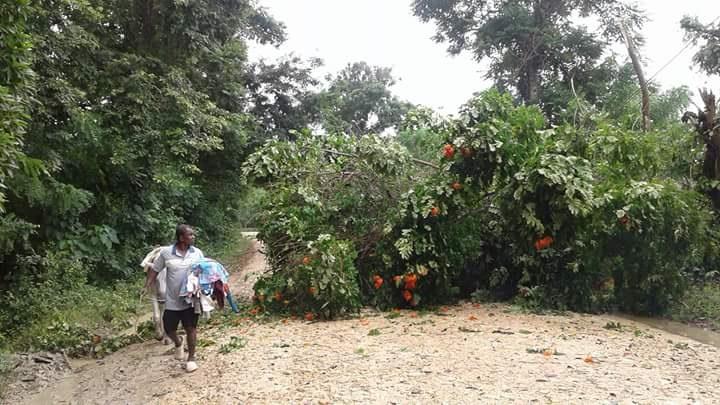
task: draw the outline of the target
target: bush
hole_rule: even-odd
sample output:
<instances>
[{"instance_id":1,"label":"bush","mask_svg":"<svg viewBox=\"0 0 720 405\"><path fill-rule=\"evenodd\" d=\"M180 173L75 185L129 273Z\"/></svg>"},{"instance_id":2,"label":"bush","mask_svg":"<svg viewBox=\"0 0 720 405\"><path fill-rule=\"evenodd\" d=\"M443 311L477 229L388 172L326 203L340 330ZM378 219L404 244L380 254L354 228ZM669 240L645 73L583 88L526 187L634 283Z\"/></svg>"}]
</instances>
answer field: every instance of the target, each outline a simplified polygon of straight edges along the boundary
<instances>
[{"instance_id":1,"label":"bush","mask_svg":"<svg viewBox=\"0 0 720 405\"><path fill-rule=\"evenodd\" d=\"M652 182L631 182L608 193L605 205L596 213L587 244L581 255L586 271L604 272L607 278L604 282L612 287L616 305L621 309L629 312L654 314L664 312L670 304L681 298L684 290L685 280L683 273L700 265L704 259L705 246L708 242L707 231L711 224L711 211L704 197L695 192L681 189L673 181L656 181Z\"/></svg>"},{"instance_id":2,"label":"bush","mask_svg":"<svg viewBox=\"0 0 720 405\"><path fill-rule=\"evenodd\" d=\"M315 241L308 243L305 256L296 256L290 265L258 280L255 286L255 299L259 305L278 311L287 310L290 304L293 311L301 313L314 313L326 318L333 318L339 315L355 312L359 309L361 303L360 298L358 274L354 264L357 254L350 242L338 240L324 233Z\"/></svg>"},{"instance_id":3,"label":"bush","mask_svg":"<svg viewBox=\"0 0 720 405\"><path fill-rule=\"evenodd\" d=\"M358 139L303 135L294 143L272 142L250 157L245 173L269 189L259 236L266 244L273 275L258 287L265 293L297 282L296 268L308 245L323 233L347 242L357 254L354 261L362 302L383 308L443 303L480 289L495 297L509 298L514 295L528 307L600 311L616 308L631 312L660 313L683 293L683 273L715 263L716 251L707 236L712 219L704 197L683 187L688 180L662 165L673 154L653 140L664 139L662 133L642 134L610 126L600 121L594 123L594 133L568 126L548 130L539 108L513 105L511 97L491 90L468 102L457 119L442 121L422 119L404 130L405 141L427 160L426 147L443 138L444 144L430 163L415 160L397 143L368 135ZM286 304L292 308L313 308L312 296L298 295ZM426 142L414 138L430 130L433 137ZM335 305L328 296L327 305Z\"/></svg>"},{"instance_id":4,"label":"bush","mask_svg":"<svg viewBox=\"0 0 720 405\"><path fill-rule=\"evenodd\" d=\"M58 252L37 260L37 263L26 263L26 272L13 289L3 292L3 302L7 303L0 311L0 323L5 326L2 333L4 344L15 350L25 350L40 349L52 350L67 349L76 354L87 354L86 344L90 335L94 333L106 335L114 333L130 326L129 319L147 308L147 304L138 300L142 279L120 283L113 288L102 288L86 284L87 268L79 261L62 252Z\"/></svg>"},{"instance_id":5,"label":"bush","mask_svg":"<svg viewBox=\"0 0 720 405\"><path fill-rule=\"evenodd\" d=\"M377 137L346 138L342 136L313 136L308 133L298 133L295 143L271 141L259 152L250 157L245 169L248 176L267 188L259 218L259 237L264 243L273 275L255 285L259 297L289 288L292 295L289 305L297 311L316 311L325 316L334 316L346 311L354 311L362 301L358 289L375 269L374 265L382 262L382 254L378 249L378 242L382 240L387 223L397 216L396 201L409 186L410 158L406 150L399 145ZM312 249L316 250L312 267L299 267L304 257L311 259ZM339 276L346 284L333 286ZM315 289L313 294L307 293L310 288ZM334 267L342 264L342 269Z\"/></svg>"}]
</instances>

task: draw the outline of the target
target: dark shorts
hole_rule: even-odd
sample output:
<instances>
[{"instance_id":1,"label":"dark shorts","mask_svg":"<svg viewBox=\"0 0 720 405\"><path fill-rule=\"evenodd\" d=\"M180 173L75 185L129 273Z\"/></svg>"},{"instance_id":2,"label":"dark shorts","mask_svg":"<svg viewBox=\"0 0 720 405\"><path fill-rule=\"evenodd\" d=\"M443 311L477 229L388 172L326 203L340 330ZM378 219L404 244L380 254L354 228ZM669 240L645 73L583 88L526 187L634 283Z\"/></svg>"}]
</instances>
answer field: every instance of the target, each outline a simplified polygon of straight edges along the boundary
<instances>
[{"instance_id":1,"label":"dark shorts","mask_svg":"<svg viewBox=\"0 0 720 405\"><path fill-rule=\"evenodd\" d=\"M193 308L189 308L181 311L165 310L163 316L163 326L166 331L176 331L180 321L185 329L192 327L196 329L200 315L195 313Z\"/></svg>"}]
</instances>

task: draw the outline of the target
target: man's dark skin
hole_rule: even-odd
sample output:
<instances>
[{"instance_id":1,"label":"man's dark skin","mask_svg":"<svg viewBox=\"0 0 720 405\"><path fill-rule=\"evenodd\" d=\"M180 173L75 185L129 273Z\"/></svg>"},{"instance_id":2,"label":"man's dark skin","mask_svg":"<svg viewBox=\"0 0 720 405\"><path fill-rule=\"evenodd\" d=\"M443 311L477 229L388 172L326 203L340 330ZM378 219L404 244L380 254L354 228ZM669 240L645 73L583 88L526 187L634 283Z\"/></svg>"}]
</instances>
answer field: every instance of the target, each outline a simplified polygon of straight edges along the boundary
<instances>
[{"instance_id":1,"label":"man's dark skin","mask_svg":"<svg viewBox=\"0 0 720 405\"><path fill-rule=\"evenodd\" d=\"M188 250L195 243L195 237L193 229L188 226L178 237L175 245L177 254L184 257ZM187 361L195 361L195 354L197 338L197 328L192 326L184 327L187 338L188 357ZM158 272L152 271L148 271L147 274L145 286L146 291L150 291L156 281ZM168 337L175 343L175 348L180 347L182 343L175 330L171 331L165 331Z\"/></svg>"}]
</instances>

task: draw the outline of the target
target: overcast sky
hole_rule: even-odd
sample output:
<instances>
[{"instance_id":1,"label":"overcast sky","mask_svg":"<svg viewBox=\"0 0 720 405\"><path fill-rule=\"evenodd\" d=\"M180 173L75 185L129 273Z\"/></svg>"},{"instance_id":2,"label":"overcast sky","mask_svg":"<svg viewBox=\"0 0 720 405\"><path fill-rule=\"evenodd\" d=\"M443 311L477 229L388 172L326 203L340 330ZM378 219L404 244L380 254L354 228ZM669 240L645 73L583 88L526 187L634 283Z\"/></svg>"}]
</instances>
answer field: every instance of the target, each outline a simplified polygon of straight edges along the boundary
<instances>
[{"instance_id":1,"label":"overcast sky","mask_svg":"<svg viewBox=\"0 0 720 405\"><path fill-rule=\"evenodd\" d=\"M474 92L488 87L490 83L483 79L485 67L466 54L453 57L447 54L445 45L430 40L435 30L434 23L425 24L412 15L410 8L411 0L259 0L260 5L268 9L273 16L286 24L288 40L279 48L254 45L249 52L252 60L263 58L270 60L291 53L305 58L320 57L326 64L319 72L319 77L338 71L350 62L365 61L370 64L391 67L399 82L392 90L400 97L413 103L429 106L445 113L454 113ZM646 38L646 44L641 51L646 61L646 76L650 78L684 46L683 33L678 23L684 15L696 15L704 22L710 22L720 15L717 0L639 0L640 6L646 10L650 19L643 32ZM697 72L691 62L695 47L690 47L658 75L656 80L663 88L688 84L694 92L700 86L710 86L716 93L720 92L720 77L709 78ZM617 47L622 60L627 58L623 47ZM714 10L717 15L703 15L708 10Z\"/></svg>"}]
</instances>

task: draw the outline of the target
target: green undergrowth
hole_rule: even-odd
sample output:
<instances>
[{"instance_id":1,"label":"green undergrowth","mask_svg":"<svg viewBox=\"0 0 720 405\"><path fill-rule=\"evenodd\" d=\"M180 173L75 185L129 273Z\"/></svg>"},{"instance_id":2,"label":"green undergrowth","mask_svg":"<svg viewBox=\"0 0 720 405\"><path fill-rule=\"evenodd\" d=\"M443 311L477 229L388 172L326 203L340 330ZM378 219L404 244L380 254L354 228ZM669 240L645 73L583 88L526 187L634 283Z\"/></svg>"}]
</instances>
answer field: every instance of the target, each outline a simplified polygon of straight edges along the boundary
<instances>
[{"instance_id":1,"label":"green undergrowth","mask_svg":"<svg viewBox=\"0 0 720 405\"><path fill-rule=\"evenodd\" d=\"M24 298L31 309L25 313L33 317L27 327L21 329L13 336L6 340L6 351L36 351L40 350L63 351L72 356L81 356L93 353L94 341L119 334L133 328L133 321L141 314L149 310L149 304L138 296L144 281L139 277L133 281L117 284L112 288L102 288L89 285L83 285L53 294L48 291L37 290L35 294Z\"/></svg>"},{"instance_id":2,"label":"green undergrowth","mask_svg":"<svg viewBox=\"0 0 720 405\"><path fill-rule=\"evenodd\" d=\"M86 356L101 357L128 345L151 338L154 333L152 323L147 319L151 310L149 302L140 296L144 282L144 272L138 267L135 275L130 279L105 288L82 283L65 286L55 281L38 285L15 299L23 301L21 306L24 325L11 333L0 335L0 354L25 351L64 351L70 356L79 357ZM221 242L203 249L209 257L216 258L229 268L245 254L251 242L238 232Z\"/></svg>"},{"instance_id":3,"label":"green undergrowth","mask_svg":"<svg viewBox=\"0 0 720 405\"><path fill-rule=\"evenodd\" d=\"M691 286L680 301L675 304L669 311L669 317L674 320L717 331L720 331L720 282L715 282L702 285Z\"/></svg>"}]
</instances>

